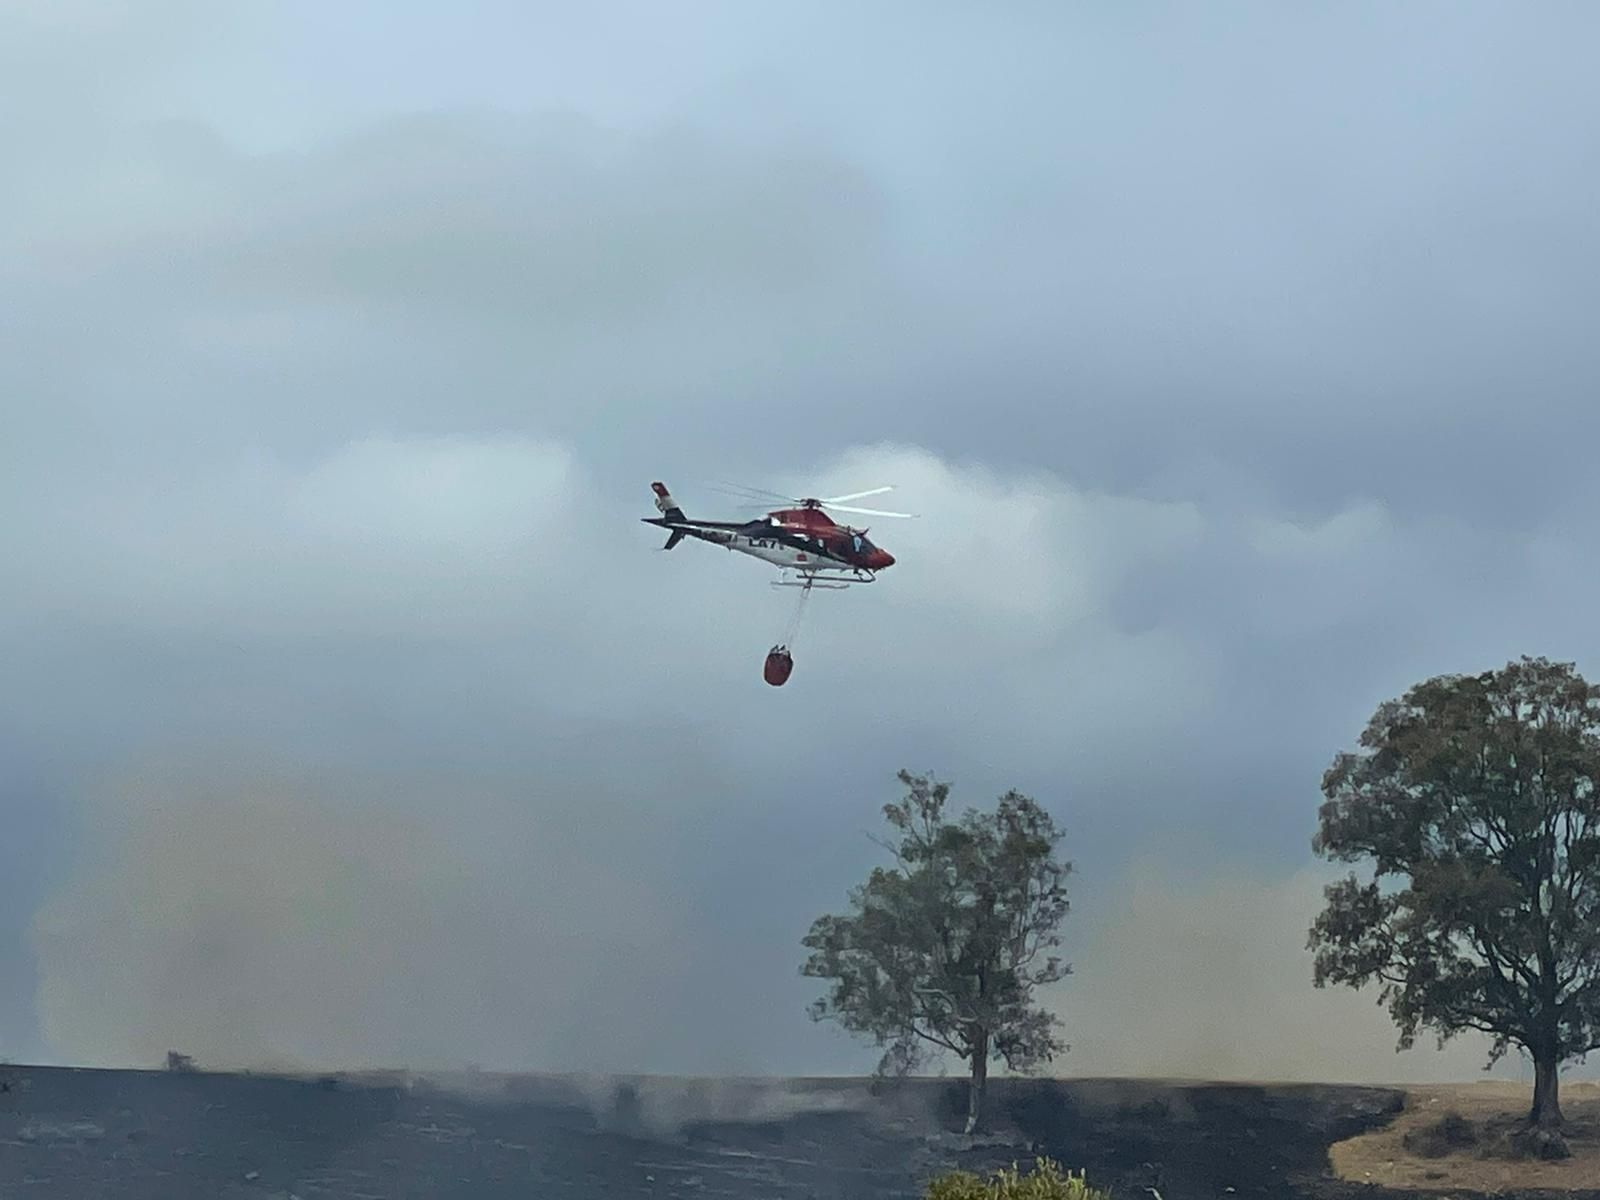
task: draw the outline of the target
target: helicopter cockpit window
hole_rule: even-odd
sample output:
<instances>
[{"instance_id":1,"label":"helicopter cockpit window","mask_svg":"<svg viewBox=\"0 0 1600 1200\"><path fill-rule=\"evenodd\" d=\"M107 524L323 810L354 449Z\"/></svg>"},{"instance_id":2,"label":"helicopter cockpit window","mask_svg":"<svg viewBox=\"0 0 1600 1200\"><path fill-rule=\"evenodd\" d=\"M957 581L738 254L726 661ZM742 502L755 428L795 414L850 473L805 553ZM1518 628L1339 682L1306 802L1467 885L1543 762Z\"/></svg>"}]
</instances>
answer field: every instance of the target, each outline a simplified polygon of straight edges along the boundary
<instances>
[{"instance_id":1,"label":"helicopter cockpit window","mask_svg":"<svg viewBox=\"0 0 1600 1200\"><path fill-rule=\"evenodd\" d=\"M853 544L854 550L858 553L863 552L864 540L860 535L853 535Z\"/></svg>"}]
</instances>

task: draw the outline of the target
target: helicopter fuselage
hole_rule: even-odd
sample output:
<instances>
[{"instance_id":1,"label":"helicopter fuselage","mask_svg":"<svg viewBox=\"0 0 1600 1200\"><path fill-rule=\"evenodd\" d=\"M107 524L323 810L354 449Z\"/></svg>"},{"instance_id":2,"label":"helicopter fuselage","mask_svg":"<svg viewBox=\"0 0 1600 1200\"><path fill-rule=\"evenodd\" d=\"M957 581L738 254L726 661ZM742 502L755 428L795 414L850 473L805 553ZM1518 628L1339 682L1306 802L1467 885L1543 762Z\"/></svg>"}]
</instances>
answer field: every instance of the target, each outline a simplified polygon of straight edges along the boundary
<instances>
[{"instance_id":1,"label":"helicopter fuselage","mask_svg":"<svg viewBox=\"0 0 1600 1200\"><path fill-rule=\"evenodd\" d=\"M892 564L893 558L850 531L840 529L833 538L807 529L797 529L761 521L740 524L676 521L660 518L647 518L647 522L680 534L757 558L779 568L804 572L832 571L849 572L876 571ZM856 549L856 542L863 542L860 551Z\"/></svg>"},{"instance_id":2,"label":"helicopter fuselage","mask_svg":"<svg viewBox=\"0 0 1600 1200\"><path fill-rule=\"evenodd\" d=\"M669 531L670 535L663 549L671 550L686 536L754 557L786 571L796 571L808 577L827 575L847 576L859 581L870 580L876 572L894 564L894 557L869 541L865 531L839 525L819 508L812 505L773 511L762 518L740 522L699 521L688 518L672 499L663 484L655 483L656 505L662 516L641 520Z\"/></svg>"}]
</instances>

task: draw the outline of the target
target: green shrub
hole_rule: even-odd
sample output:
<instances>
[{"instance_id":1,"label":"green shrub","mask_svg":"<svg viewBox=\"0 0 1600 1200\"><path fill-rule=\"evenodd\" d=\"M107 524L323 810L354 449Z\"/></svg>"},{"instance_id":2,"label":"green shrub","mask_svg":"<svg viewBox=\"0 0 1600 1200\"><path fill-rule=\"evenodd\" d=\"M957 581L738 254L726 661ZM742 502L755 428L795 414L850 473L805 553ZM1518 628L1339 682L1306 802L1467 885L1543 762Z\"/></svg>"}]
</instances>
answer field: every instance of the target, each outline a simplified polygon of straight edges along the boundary
<instances>
[{"instance_id":1,"label":"green shrub","mask_svg":"<svg viewBox=\"0 0 1600 1200\"><path fill-rule=\"evenodd\" d=\"M1037 1159L1033 1171L1026 1175L1021 1174L1014 1163L1010 1169L1002 1169L986 1180L967 1171L953 1171L931 1180L926 1193L926 1200L1110 1200L1110 1192L1089 1187L1082 1172L1077 1175L1062 1171L1059 1165L1049 1158Z\"/></svg>"}]
</instances>

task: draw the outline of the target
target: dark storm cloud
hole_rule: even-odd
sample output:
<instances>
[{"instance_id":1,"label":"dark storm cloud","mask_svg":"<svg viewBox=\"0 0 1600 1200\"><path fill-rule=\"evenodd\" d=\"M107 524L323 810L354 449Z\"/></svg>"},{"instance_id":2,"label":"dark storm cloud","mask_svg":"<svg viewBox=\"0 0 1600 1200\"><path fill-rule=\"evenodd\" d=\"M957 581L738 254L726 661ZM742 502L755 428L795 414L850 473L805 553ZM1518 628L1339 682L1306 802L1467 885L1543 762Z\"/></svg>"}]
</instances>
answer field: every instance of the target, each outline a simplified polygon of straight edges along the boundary
<instances>
[{"instance_id":1,"label":"dark storm cloud","mask_svg":"<svg viewBox=\"0 0 1600 1200\"><path fill-rule=\"evenodd\" d=\"M1582 44L1596 31L1593 13L1573 8L1529 14L1489 8L1342 8L1336 16L1262 6L1107 11L1071 20L1038 12L969 19L959 55L933 32L937 58L887 105L925 140L918 213L938 212L929 254L961 331L920 358L928 371L903 391L934 407L941 438L988 458L1066 464L1076 478L1119 489L1158 487L1203 451L1270 490L1273 503L1313 519L1373 495L1399 508L1522 528L1565 503L1596 425L1587 395L1600 363L1588 316L1596 309L1600 233L1584 213L1600 179L1588 113L1596 97Z\"/></svg>"},{"instance_id":2,"label":"dark storm cloud","mask_svg":"<svg viewBox=\"0 0 1600 1200\"><path fill-rule=\"evenodd\" d=\"M150 71L124 65L67 115L42 115L0 206L0 374L7 405L4 648L11 673L0 728L37 796L7 847L46 837L64 858L36 924L40 1021L57 1055L145 1062L179 1040L214 1060L337 1058L675 1070L817 1070L858 1064L847 1045L805 1024L797 939L877 858L869 831L901 765L953 774L965 804L1019 785L1058 811L1079 867L1069 1034L1095 1069L1251 1071L1233 1055L1242 1011L1276 1031L1261 1057L1274 1074L1326 1070L1289 1008L1310 970L1288 918L1316 899L1304 867L1320 771L1378 703L1429 672L1486 668L1525 650L1587 661L1599 546L1581 468L1592 417L1593 175L1577 37L1476 9L1440 29L1403 13L1063 16L1043 6L838 31L835 21L787 21L782 48L740 29L750 69L671 115L626 126L548 110L395 114L287 149L252 150L207 111L121 121L114 99L151 90ZM724 512L713 478L826 496L892 481L919 522L872 522L900 563L872 588L813 601L788 688L766 690L756 671L792 613L755 565L690 544L666 556L642 526L657 477L697 516ZM1181 962L1209 937L1228 947L1193 989L1159 988L1135 963ZM131 47L189 45L184 22L123 29ZM1181 1038L1155 1043L1120 1018L1133 995ZM1384 1061L1388 1031L1350 1020L1362 1064ZM1255 1009L1228 993L1253 968L1272 983ZM1320 1013L1367 1011L1366 998L1319 997ZM219 86L219 114L249 107Z\"/></svg>"},{"instance_id":3,"label":"dark storm cloud","mask_svg":"<svg viewBox=\"0 0 1600 1200\"><path fill-rule=\"evenodd\" d=\"M562 119L494 122L443 116L400 120L311 153L252 158L232 151L202 126L135 129L84 174L60 176L12 225L14 287L76 313L73 332L51 331L56 363L83 379L77 405L134 438L187 443L257 429L279 440L332 439L391 422L440 431L528 422L545 431L591 433L624 412L657 427L705 417L705 399L684 384L691 377L724 403L738 374L771 364L776 347L829 332L856 307L847 297L884 268L879 205L858 167L812 146L782 143L741 155L690 132L623 136ZM62 228L59 206L80 210L78 222Z\"/></svg>"}]
</instances>

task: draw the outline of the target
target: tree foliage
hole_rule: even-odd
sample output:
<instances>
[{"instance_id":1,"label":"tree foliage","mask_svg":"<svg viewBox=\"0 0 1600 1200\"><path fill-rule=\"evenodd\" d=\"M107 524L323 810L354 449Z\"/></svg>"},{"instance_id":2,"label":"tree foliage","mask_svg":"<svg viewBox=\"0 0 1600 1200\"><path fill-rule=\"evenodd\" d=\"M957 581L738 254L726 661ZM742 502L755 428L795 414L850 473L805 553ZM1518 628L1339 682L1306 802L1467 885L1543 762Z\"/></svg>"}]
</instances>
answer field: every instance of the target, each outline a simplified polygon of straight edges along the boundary
<instances>
[{"instance_id":1,"label":"tree foliage","mask_svg":"<svg viewBox=\"0 0 1600 1200\"><path fill-rule=\"evenodd\" d=\"M1559 1066L1600 1046L1600 692L1583 680L1572 665L1525 657L1491 673L1435 677L1379 707L1359 740L1363 753L1339 753L1324 778L1316 852L1335 861L1368 861L1373 877L1363 882L1354 874L1326 890L1327 905L1311 929L1316 985L1376 983L1407 1048L1425 1026L1443 1042L1463 1031L1478 1030L1492 1038L1491 1064L1515 1045L1536 1063L1533 1121L1559 1124Z\"/></svg>"},{"instance_id":2,"label":"tree foliage","mask_svg":"<svg viewBox=\"0 0 1600 1200\"><path fill-rule=\"evenodd\" d=\"M810 1008L814 1020L831 1019L885 1047L879 1073L906 1074L937 1052L950 1051L970 1064L972 1079L968 1129L976 1127L989 1059L1001 1058L1011 1070L1030 1071L1067 1048L1057 1035L1057 1018L1034 1003L1034 988L1060 979L1071 970L1051 951L1060 944L1057 928L1069 909L1063 882L1072 868L1054 856L1060 837L1049 814L1030 797L1008 791L990 813L968 810L958 822L945 819L949 785L902 771L897 776L907 790L900 802L886 805L883 814L899 840L888 844L896 865L876 868L850 895L850 914L818 917L803 943L811 952L801 973L833 981L829 992Z\"/></svg>"}]
</instances>

